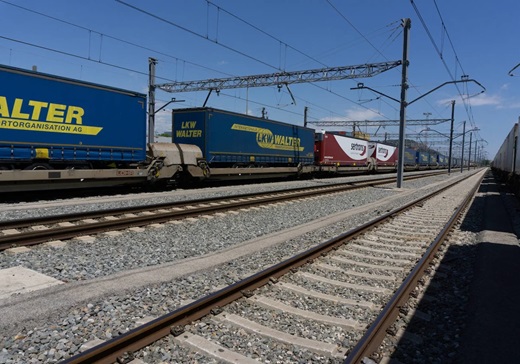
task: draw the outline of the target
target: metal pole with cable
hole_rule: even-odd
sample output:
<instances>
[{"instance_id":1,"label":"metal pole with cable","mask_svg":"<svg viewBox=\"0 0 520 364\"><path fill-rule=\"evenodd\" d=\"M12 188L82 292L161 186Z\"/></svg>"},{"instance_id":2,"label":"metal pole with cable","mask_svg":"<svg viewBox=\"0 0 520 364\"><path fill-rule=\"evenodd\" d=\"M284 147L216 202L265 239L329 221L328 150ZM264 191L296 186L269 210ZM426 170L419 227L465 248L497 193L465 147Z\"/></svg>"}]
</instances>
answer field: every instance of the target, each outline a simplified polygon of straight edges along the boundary
<instances>
[{"instance_id":1,"label":"metal pole with cable","mask_svg":"<svg viewBox=\"0 0 520 364\"><path fill-rule=\"evenodd\" d=\"M472 132L470 132L469 150L468 155L468 171L470 170L471 158L471 154L472 138Z\"/></svg>"},{"instance_id":2,"label":"metal pole with cable","mask_svg":"<svg viewBox=\"0 0 520 364\"><path fill-rule=\"evenodd\" d=\"M398 155L397 185L397 188L401 188L403 180L404 164L405 135L406 111L407 102L406 101L406 93L408 88L407 79L407 72L409 63L408 58L408 52L409 30L411 27L411 20L408 18L403 19L404 35L403 47L402 68L401 94L400 103L400 121L399 132Z\"/></svg>"},{"instance_id":3,"label":"metal pole with cable","mask_svg":"<svg viewBox=\"0 0 520 364\"><path fill-rule=\"evenodd\" d=\"M451 114L451 119L450 136L449 140L450 140L449 146L448 167L448 174L449 176L451 172L452 162L452 152L453 132L454 117L455 105L455 100L452 100L451 105L452 105Z\"/></svg>"},{"instance_id":4,"label":"metal pole with cable","mask_svg":"<svg viewBox=\"0 0 520 364\"><path fill-rule=\"evenodd\" d=\"M149 96L148 105L148 143L154 143L155 125L155 65L157 64L157 60L150 57L149 60L149 86L148 84L149 89L148 98Z\"/></svg>"},{"instance_id":5,"label":"metal pole with cable","mask_svg":"<svg viewBox=\"0 0 520 364\"><path fill-rule=\"evenodd\" d=\"M465 131L466 121L464 121L463 124L462 144L461 161L461 173L463 172L464 166L464 155L465 137Z\"/></svg>"}]
</instances>

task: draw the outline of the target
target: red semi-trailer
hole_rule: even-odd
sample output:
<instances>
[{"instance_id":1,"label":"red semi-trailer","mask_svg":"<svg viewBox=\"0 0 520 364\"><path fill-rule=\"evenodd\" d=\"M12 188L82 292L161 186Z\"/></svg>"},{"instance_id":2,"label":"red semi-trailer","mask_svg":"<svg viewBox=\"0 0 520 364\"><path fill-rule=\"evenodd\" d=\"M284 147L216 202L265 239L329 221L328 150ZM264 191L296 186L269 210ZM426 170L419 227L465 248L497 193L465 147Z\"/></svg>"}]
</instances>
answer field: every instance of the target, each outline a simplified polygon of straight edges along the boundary
<instances>
[{"instance_id":1,"label":"red semi-trailer","mask_svg":"<svg viewBox=\"0 0 520 364\"><path fill-rule=\"evenodd\" d=\"M397 147L378 142L369 142L369 156L373 162L376 171L393 170L397 169L398 159L398 149Z\"/></svg>"},{"instance_id":2,"label":"red semi-trailer","mask_svg":"<svg viewBox=\"0 0 520 364\"><path fill-rule=\"evenodd\" d=\"M362 171L369 171L371 168L368 157L368 141L361 139L355 138L337 133L324 131L315 133L315 163L320 172L344 173Z\"/></svg>"}]
</instances>

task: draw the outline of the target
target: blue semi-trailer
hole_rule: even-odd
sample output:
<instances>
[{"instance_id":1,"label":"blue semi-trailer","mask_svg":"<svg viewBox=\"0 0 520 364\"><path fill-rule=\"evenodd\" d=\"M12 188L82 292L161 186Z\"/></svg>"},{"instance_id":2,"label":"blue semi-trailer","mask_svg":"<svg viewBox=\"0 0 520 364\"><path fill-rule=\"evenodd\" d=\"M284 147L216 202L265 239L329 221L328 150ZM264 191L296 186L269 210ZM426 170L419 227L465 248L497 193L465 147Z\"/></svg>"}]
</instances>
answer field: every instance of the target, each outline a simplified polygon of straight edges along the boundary
<instances>
[{"instance_id":1,"label":"blue semi-trailer","mask_svg":"<svg viewBox=\"0 0 520 364\"><path fill-rule=\"evenodd\" d=\"M129 91L71 79L5 66L0 66L0 144L0 159L3 164L9 163L32 170L35 164L69 167L77 166L81 164L99 166L109 162L125 164L146 161L146 95Z\"/></svg>"},{"instance_id":2,"label":"blue semi-trailer","mask_svg":"<svg viewBox=\"0 0 520 364\"><path fill-rule=\"evenodd\" d=\"M410 166L414 168L417 166L417 151L411 148L405 148L404 155L404 165L406 166Z\"/></svg>"},{"instance_id":3,"label":"blue semi-trailer","mask_svg":"<svg viewBox=\"0 0 520 364\"><path fill-rule=\"evenodd\" d=\"M168 183L189 166L197 166L198 160L203 157L198 147L165 143L146 143L146 95L140 93L18 68L0 65L0 193L5 192L137 184L163 182ZM195 177L204 176L200 170L195 169L190 172Z\"/></svg>"},{"instance_id":4,"label":"blue semi-trailer","mask_svg":"<svg viewBox=\"0 0 520 364\"><path fill-rule=\"evenodd\" d=\"M429 153L425 151L417 151L417 164L421 167L428 167L430 162L430 160Z\"/></svg>"},{"instance_id":5,"label":"blue semi-trailer","mask_svg":"<svg viewBox=\"0 0 520 364\"><path fill-rule=\"evenodd\" d=\"M182 143L196 145L201 149L206 161L210 167L268 167L297 166L301 167L314 164L314 130L309 128L251 116L210 108L174 109L172 115L172 139L174 143Z\"/></svg>"}]
</instances>

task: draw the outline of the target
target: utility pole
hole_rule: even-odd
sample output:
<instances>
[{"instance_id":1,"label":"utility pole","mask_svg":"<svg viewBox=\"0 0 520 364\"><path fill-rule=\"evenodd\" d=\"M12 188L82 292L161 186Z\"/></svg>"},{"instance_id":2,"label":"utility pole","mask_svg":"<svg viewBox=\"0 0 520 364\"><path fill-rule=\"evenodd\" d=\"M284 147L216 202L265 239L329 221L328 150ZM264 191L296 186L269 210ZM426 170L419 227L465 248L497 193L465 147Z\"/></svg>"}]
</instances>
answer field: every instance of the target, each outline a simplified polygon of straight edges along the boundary
<instances>
[{"instance_id":1,"label":"utility pole","mask_svg":"<svg viewBox=\"0 0 520 364\"><path fill-rule=\"evenodd\" d=\"M411 27L411 21L408 17L403 20L404 33L403 42L402 71L401 89L400 106L400 117L398 155L397 185L397 188L401 188L403 180L405 147L405 134L406 112L406 108L407 104L406 99L406 95L408 87L407 80L407 74L409 62L408 59L408 53L409 31Z\"/></svg>"},{"instance_id":2,"label":"utility pole","mask_svg":"<svg viewBox=\"0 0 520 364\"><path fill-rule=\"evenodd\" d=\"M175 98L173 98L165 104L159 108L160 109L155 110L155 91L156 87L155 82L155 65L157 64L157 60L153 58L149 58L149 82L148 105L148 143L154 143L155 125L155 115L160 111L170 104L176 102L183 102L186 100L178 100Z\"/></svg>"},{"instance_id":3,"label":"utility pole","mask_svg":"<svg viewBox=\"0 0 520 364\"><path fill-rule=\"evenodd\" d=\"M477 158L477 152L478 148L477 147L478 139L476 139L475 142L474 160L476 164L477 168L479 163L479 162Z\"/></svg>"},{"instance_id":4,"label":"utility pole","mask_svg":"<svg viewBox=\"0 0 520 364\"><path fill-rule=\"evenodd\" d=\"M432 114L431 112L425 112L422 114L426 117L426 121L428 122L429 116L433 115ZM426 148L428 148L429 150L428 141L428 137L426 133L425 140L425 144Z\"/></svg>"},{"instance_id":5,"label":"utility pole","mask_svg":"<svg viewBox=\"0 0 520 364\"><path fill-rule=\"evenodd\" d=\"M155 123L155 65L157 64L157 60L150 57L149 60L149 90L148 97L149 95L148 106L148 143L154 143Z\"/></svg>"},{"instance_id":6,"label":"utility pole","mask_svg":"<svg viewBox=\"0 0 520 364\"><path fill-rule=\"evenodd\" d=\"M306 105L304 108L304 127L307 127L307 122L308 112L308 108Z\"/></svg>"},{"instance_id":7,"label":"utility pole","mask_svg":"<svg viewBox=\"0 0 520 364\"><path fill-rule=\"evenodd\" d=\"M461 173L463 172L464 166L464 155L465 137L465 131L466 121L464 121L463 124L462 144L461 161Z\"/></svg>"},{"instance_id":8,"label":"utility pole","mask_svg":"<svg viewBox=\"0 0 520 364\"><path fill-rule=\"evenodd\" d=\"M449 158L448 165L448 174L449 176L451 172L452 160L452 152L453 132L454 118L455 104L455 100L452 100L451 105L452 106L451 111L451 118L450 137L449 151L449 155L448 160Z\"/></svg>"},{"instance_id":9,"label":"utility pole","mask_svg":"<svg viewBox=\"0 0 520 364\"><path fill-rule=\"evenodd\" d=\"M472 137L472 132L470 132L469 150L468 155L468 171L470 170L471 156Z\"/></svg>"}]
</instances>

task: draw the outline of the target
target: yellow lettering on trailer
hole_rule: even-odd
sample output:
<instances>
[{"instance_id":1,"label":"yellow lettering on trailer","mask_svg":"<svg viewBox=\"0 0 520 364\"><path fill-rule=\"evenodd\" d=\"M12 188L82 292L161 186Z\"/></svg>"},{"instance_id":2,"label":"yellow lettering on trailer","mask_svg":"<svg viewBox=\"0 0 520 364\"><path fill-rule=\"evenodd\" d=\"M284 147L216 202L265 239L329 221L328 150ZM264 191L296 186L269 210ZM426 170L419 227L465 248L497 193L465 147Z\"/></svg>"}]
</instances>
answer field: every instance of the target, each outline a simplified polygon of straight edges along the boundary
<instances>
[{"instance_id":1,"label":"yellow lettering on trailer","mask_svg":"<svg viewBox=\"0 0 520 364\"><path fill-rule=\"evenodd\" d=\"M65 123L72 123L73 118L76 122L75 123L79 125L82 124L82 117L84 114L84 109L80 107L76 106L69 106L67 110L67 114L65 119Z\"/></svg>"},{"instance_id":2,"label":"yellow lettering on trailer","mask_svg":"<svg viewBox=\"0 0 520 364\"><path fill-rule=\"evenodd\" d=\"M45 102L34 100L29 100L26 104L23 99L16 98L10 111L6 96L0 96L0 116L8 118L38 121L41 121L42 112L47 111L45 121L53 122L82 124L82 118L85 112L83 108L76 106ZM31 113L23 112L24 104L26 110L30 108Z\"/></svg>"},{"instance_id":3,"label":"yellow lettering on trailer","mask_svg":"<svg viewBox=\"0 0 520 364\"><path fill-rule=\"evenodd\" d=\"M10 116L6 98L4 96L0 96L0 116L4 117L8 117Z\"/></svg>"},{"instance_id":4,"label":"yellow lettering on trailer","mask_svg":"<svg viewBox=\"0 0 520 364\"><path fill-rule=\"evenodd\" d=\"M46 121L57 122L63 122L64 120L64 116L66 108L66 105L61 104L57 104L51 103L49 106Z\"/></svg>"},{"instance_id":5,"label":"yellow lettering on trailer","mask_svg":"<svg viewBox=\"0 0 520 364\"><path fill-rule=\"evenodd\" d=\"M197 121L183 121L181 124L181 128L184 129L194 129L196 126Z\"/></svg>"},{"instance_id":6,"label":"yellow lettering on trailer","mask_svg":"<svg viewBox=\"0 0 520 364\"><path fill-rule=\"evenodd\" d=\"M180 130L176 130L175 135L176 137L193 138L201 138L202 136L202 130L200 129L195 129L196 127L197 122L195 121L182 121L181 124L181 128Z\"/></svg>"},{"instance_id":7,"label":"yellow lettering on trailer","mask_svg":"<svg viewBox=\"0 0 520 364\"><path fill-rule=\"evenodd\" d=\"M240 124L233 124L231 128L233 130L237 130L249 132L256 133L256 141L258 145L262 148L266 149L281 150L291 151L295 150L303 153L304 147L301 146L301 139L296 137L273 134L271 130L263 128L254 127Z\"/></svg>"},{"instance_id":8,"label":"yellow lettering on trailer","mask_svg":"<svg viewBox=\"0 0 520 364\"><path fill-rule=\"evenodd\" d=\"M49 107L47 102L42 102L33 100L29 100L29 105L33 107L33 110L31 118L33 120L39 120L40 118L41 109Z\"/></svg>"},{"instance_id":9,"label":"yellow lettering on trailer","mask_svg":"<svg viewBox=\"0 0 520 364\"><path fill-rule=\"evenodd\" d=\"M87 135L96 135L104 128L93 126L83 126L83 118L85 111L82 107L34 100L27 101L17 97L11 105L5 96L0 96L0 129L30 130L44 132L52 132ZM61 124L73 124L78 125L73 127Z\"/></svg>"},{"instance_id":10,"label":"yellow lettering on trailer","mask_svg":"<svg viewBox=\"0 0 520 364\"><path fill-rule=\"evenodd\" d=\"M176 137L194 138L198 138L202 137L202 130L176 130Z\"/></svg>"},{"instance_id":11,"label":"yellow lettering on trailer","mask_svg":"<svg viewBox=\"0 0 520 364\"><path fill-rule=\"evenodd\" d=\"M14 103L13 108L11 115L14 118L25 119L29 119L29 114L25 113L22 113L21 110L23 102L23 99L19 99L17 98Z\"/></svg>"}]
</instances>

